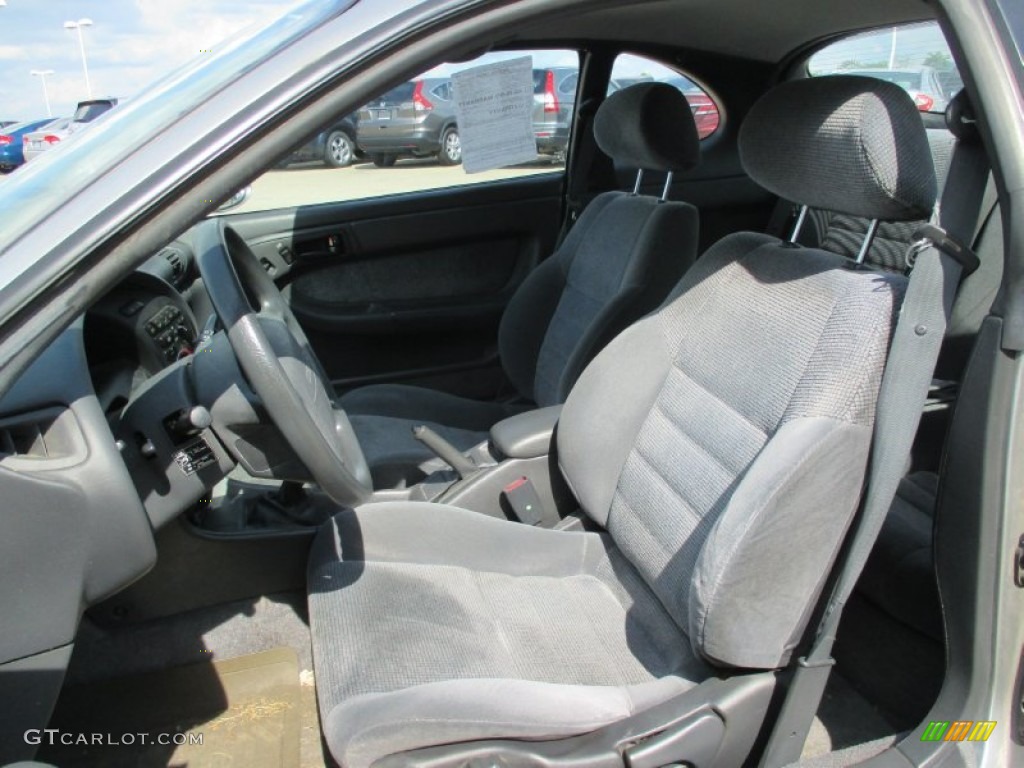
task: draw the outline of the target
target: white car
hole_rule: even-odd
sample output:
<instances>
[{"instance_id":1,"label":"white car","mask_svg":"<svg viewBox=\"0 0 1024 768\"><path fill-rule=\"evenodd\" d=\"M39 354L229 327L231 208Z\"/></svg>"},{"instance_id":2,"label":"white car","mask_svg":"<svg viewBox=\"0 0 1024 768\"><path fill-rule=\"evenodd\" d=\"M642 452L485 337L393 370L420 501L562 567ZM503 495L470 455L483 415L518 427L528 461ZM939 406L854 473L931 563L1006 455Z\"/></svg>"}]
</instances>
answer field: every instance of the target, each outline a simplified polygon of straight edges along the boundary
<instances>
[{"instance_id":1,"label":"white car","mask_svg":"<svg viewBox=\"0 0 1024 768\"><path fill-rule=\"evenodd\" d=\"M117 105L119 101L117 98L100 98L79 102L73 116L56 121L42 129L25 136L23 148L26 162L47 151L55 145L81 130Z\"/></svg>"},{"instance_id":2,"label":"white car","mask_svg":"<svg viewBox=\"0 0 1024 768\"><path fill-rule=\"evenodd\" d=\"M23 152L26 162L28 162L68 136L72 118L59 118L37 130L28 133L23 136Z\"/></svg>"}]
</instances>

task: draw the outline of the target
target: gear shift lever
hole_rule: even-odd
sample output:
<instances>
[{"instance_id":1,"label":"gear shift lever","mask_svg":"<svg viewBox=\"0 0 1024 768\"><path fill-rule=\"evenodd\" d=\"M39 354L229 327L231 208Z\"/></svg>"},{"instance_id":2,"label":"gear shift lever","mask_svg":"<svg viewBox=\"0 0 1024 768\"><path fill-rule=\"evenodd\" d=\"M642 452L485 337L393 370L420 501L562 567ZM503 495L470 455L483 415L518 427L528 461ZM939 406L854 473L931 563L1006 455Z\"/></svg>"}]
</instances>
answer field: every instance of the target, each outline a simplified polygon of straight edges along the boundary
<instances>
[{"instance_id":1,"label":"gear shift lever","mask_svg":"<svg viewBox=\"0 0 1024 768\"><path fill-rule=\"evenodd\" d=\"M436 455L453 468L461 480L477 471L477 466L454 446L434 431L425 425L419 425L412 428L413 436L427 447Z\"/></svg>"}]
</instances>

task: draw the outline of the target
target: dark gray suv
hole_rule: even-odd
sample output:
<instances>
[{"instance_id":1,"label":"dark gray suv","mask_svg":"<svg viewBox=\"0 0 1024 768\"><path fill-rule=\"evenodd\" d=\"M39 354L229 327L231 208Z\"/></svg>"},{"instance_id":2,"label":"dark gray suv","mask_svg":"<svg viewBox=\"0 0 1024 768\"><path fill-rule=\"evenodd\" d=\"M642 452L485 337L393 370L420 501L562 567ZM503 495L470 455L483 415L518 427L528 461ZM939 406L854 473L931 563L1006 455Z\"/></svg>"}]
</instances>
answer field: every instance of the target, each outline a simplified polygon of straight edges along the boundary
<instances>
[{"instance_id":1,"label":"dark gray suv","mask_svg":"<svg viewBox=\"0 0 1024 768\"><path fill-rule=\"evenodd\" d=\"M533 68L533 128L539 154L552 156L558 159L564 159L570 133L578 81L578 69L574 67Z\"/></svg>"},{"instance_id":2,"label":"dark gray suv","mask_svg":"<svg viewBox=\"0 0 1024 768\"><path fill-rule=\"evenodd\" d=\"M441 165L458 165L462 158L461 142L455 120L455 106L450 78L422 78L404 83L386 92L363 107L358 114L356 143L359 149L368 155L376 166L391 167L400 156L424 157L436 156Z\"/></svg>"}]
</instances>

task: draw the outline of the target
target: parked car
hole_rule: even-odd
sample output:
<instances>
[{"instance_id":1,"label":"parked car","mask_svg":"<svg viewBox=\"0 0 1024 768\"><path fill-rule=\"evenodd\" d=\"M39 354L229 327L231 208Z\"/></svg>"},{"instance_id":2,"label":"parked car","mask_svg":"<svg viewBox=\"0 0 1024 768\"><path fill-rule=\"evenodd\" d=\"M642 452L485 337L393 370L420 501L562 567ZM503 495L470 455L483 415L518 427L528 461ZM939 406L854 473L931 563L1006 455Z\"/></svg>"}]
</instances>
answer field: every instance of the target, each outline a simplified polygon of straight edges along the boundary
<instances>
[{"instance_id":1,"label":"parked car","mask_svg":"<svg viewBox=\"0 0 1024 768\"><path fill-rule=\"evenodd\" d=\"M117 98L99 98L79 102L72 118L71 124L68 132L73 133L84 128L85 125L94 121L102 115L114 108L121 101Z\"/></svg>"},{"instance_id":2,"label":"parked car","mask_svg":"<svg viewBox=\"0 0 1024 768\"><path fill-rule=\"evenodd\" d=\"M694 116L699 138L704 139L716 131L720 122L720 116L718 108L713 99L691 80L685 77L679 76L663 80L679 90L687 100ZM633 77L631 78L617 78L610 81L608 94L637 83L653 81L653 77Z\"/></svg>"},{"instance_id":3,"label":"parked car","mask_svg":"<svg viewBox=\"0 0 1024 768\"><path fill-rule=\"evenodd\" d=\"M358 113L356 143L359 150L365 152L377 167L392 167L400 156L425 157L435 156L441 165L456 165L461 163L462 155L461 143L455 118L455 106L450 79L430 77L408 81L386 92L363 107Z\"/></svg>"},{"instance_id":4,"label":"parked car","mask_svg":"<svg viewBox=\"0 0 1024 768\"><path fill-rule=\"evenodd\" d=\"M893 82L908 91L913 98L919 110L923 112L944 112L950 97L950 83L944 81L936 69L926 66L899 69L869 68L854 70L843 70L842 74L869 76Z\"/></svg>"},{"instance_id":5,"label":"parked car","mask_svg":"<svg viewBox=\"0 0 1024 768\"><path fill-rule=\"evenodd\" d=\"M22 138L22 148L25 162L29 162L50 149L56 144L65 139L70 135L71 118L62 118L50 122L38 129L24 134Z\"/></svg>"},{"instance_id":6,"label":"parked car","mask_svg":"<svg viewBox=\"0 0 1024 768\"><path fill-rule=\"evenodd\" d=\"M564 158L569 138L574 110L579 73L576 67L533 68L533 86L534 94L533 117L533 128L536 141L538 154L560 158Z\"/></svg>"},{"instance_id":7,"label":"parked car","mask_svg":"<svg viewBox=\"0 0 1024 768\"><path fill-rule=\"evenodd\" d=\"M341 168L351 165L357 157L363 156L356 146L357 120L357 112L346 116L320 133L312 140L293 152L284 163L318 161L329 167Z\"/></svg>"},{"instance_id":8,"label":"parked car","mask_svg":"<svg viewBox=\"0 0 1024 768\"><path fill-rule=\"evenodd\" d=\"M718 108L713 99L690 79L683 77L676 77L666 81L681 91L689 103L697 128L699 138L704 139L716 131L720 122L720 116Z\"/></svg>"},{"instance_id":9,"label":"parked car","mask_svg":"<svg viewBox=\"0 0 1024 768\"><path fill-rule=\"evenodd\" d=\"M24 150L26 162L31 160L50 149L73 134L82 130L88 125L107 112L114 108L120 100L116 98L99 98L79 102L72 117L59 122L47 127L45 132L38 132L26 137Z\"/></svg>"},{"instance_id":10,"label":"parked car","mask_svg":"<svg viewBox=\"0 0 1024 768\"><path fill-rule=\"evenodd\" d=\"M30 132L40 129L53 122L53 118L20 123L8 123L3 126L0 133L0 172L10 172L25 162L23 150L23 137Z\"/></svg>"}]
</instances>

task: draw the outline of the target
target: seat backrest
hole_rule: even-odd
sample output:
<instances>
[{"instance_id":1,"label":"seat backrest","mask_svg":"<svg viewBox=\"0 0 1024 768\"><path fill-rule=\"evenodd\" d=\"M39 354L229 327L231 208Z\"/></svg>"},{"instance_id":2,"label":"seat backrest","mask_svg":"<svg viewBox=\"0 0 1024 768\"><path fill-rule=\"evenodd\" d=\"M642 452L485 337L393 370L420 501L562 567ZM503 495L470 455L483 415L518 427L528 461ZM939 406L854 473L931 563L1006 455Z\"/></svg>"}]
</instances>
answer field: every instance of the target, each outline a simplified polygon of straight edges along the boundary
<instances>
[{"instance_id":1,"label":"seat backrest","mask_svg":"<svg viewBox=\"0 0 1024 768\"><path fill-rule=\"evenodd\" d=\"M657 307L697 256L698 212L692 205L636 194L609 191L592 200L558 250L531 273L510 301L499 330L499 346L503 367L520 394L543 407L563 402L583 368L609 340L635 320ZM685 171L695 166L699 158L699 138L689 105L679 90L662 83L642 83L615 93L602 104L595 119L595 137L600 147L623 166L668 172Z\"/></svg>"},{"instance_id":2,"label":"seat backrest","mask_svg":"<svg viewBox=\"0 0 1024 768\"><path fill-rule=\"evenodd\" d=\"M690 269L665 305L618 336L586 369L565 404L558 432L559 462L584 511L607 530L703 657L714 664L770 669L784 663L797 642L859 502L870 446L877 393L905 283L904 276L854 267L841 255L785 243L765 234L739 233L717 243ZM866 78L840 76L785 83L755 104L740 131L740 150L747 173L768 190L798 202L886 220L926 219L937 192L927 140L912 101L900 87Z\"/></svg>"}]
</instances>

